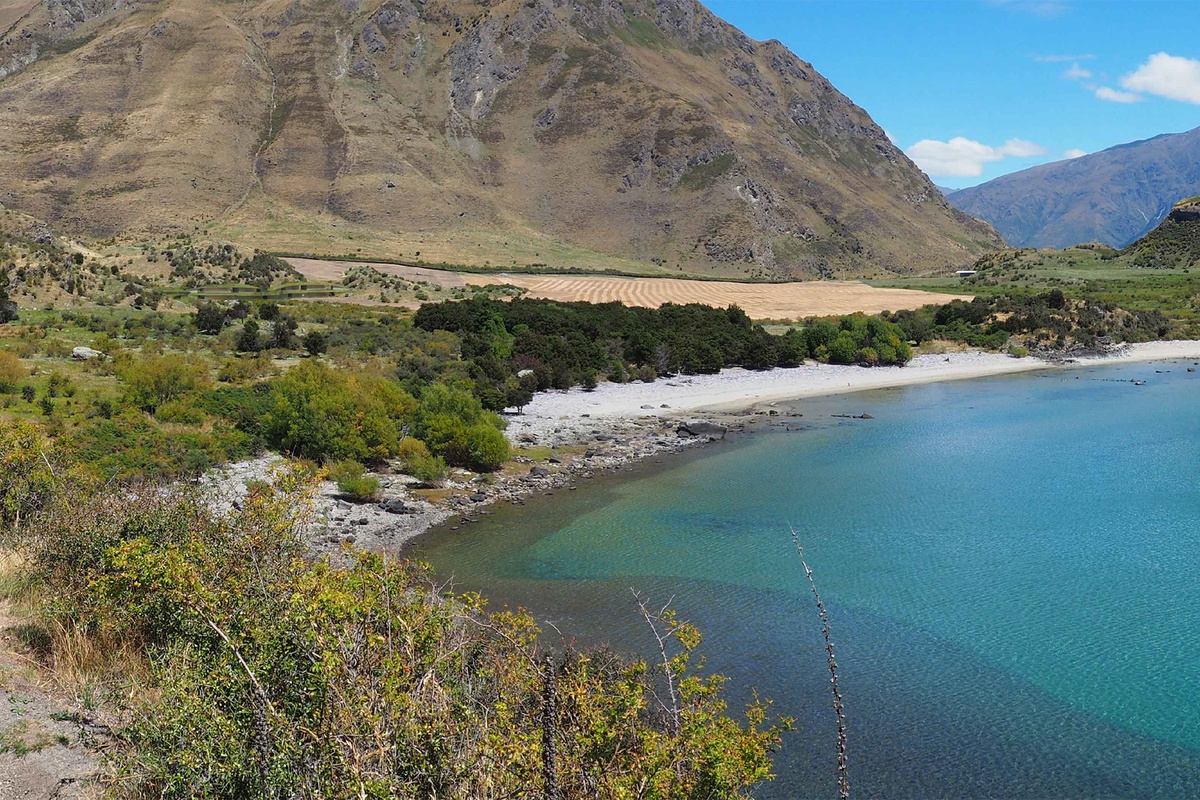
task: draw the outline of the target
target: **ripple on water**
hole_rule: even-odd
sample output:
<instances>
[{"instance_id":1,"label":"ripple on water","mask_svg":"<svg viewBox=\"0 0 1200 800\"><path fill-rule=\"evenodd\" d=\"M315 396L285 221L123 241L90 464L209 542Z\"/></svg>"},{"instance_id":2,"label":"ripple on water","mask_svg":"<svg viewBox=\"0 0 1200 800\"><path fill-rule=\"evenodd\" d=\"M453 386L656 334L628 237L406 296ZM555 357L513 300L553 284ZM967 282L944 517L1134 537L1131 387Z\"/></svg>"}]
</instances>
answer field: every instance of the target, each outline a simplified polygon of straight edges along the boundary
<instances>
[{"instance_id":1,"label":"ripple on water","mask_svg":"<svg viewBox=\"0 0 1200 800\"><path fill-rule=\"evenodd\" d=\"M1087 378L1029 376L934 385L800 403L806 420L821 423L803 434L762 434L673 467L495 516L463 536L435 538L424 555L462 586L530 606L572 636L634 648L649 646L633 612L630 586L668 598L706 631L709 665L731 676L731 689L743 700L753 685L801 722L778 758L779 781L759 792L764 797L830 796L835 788L828 687L816 618L792 548L787 526L796 525L832 616L850 719L851 762L858 795L887 797L1195 797L1200 792L1200 541L1195 534L1200 492L1194 477L1200 464L1200 382L1193 373L1156 373L1150 364L1091 371ZM853 410L876 419L837 423L828 414ZM1145 388L1113 381L1147 378Z\"/></svg>"}]
</instances>

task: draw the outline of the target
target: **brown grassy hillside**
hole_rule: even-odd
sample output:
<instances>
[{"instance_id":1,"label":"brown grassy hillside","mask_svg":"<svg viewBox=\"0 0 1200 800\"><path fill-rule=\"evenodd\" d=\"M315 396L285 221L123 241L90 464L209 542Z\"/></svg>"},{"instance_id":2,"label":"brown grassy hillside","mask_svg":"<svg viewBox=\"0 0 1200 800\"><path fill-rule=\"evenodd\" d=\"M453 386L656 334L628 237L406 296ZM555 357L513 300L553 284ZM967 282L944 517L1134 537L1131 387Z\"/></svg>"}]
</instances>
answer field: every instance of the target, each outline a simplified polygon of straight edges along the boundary
<instances>
[{"instance_id":1,"label":"brown grassy hillside","mask_svg":"<svg viewBox=\"0 0 1200 800\"><path fill-rule=\"evenodd\" d=\"M345 0L262 0L232 3L215 0L0 0L0 201L80 234L161 233L199 228L246 244L297 251L375 255L503 266L537 263L750 277L898 273L966 263L1000 242L992 229L954 210L864 112L778 42L753 42L691 0Z\"/></svg>"}]
</instances>

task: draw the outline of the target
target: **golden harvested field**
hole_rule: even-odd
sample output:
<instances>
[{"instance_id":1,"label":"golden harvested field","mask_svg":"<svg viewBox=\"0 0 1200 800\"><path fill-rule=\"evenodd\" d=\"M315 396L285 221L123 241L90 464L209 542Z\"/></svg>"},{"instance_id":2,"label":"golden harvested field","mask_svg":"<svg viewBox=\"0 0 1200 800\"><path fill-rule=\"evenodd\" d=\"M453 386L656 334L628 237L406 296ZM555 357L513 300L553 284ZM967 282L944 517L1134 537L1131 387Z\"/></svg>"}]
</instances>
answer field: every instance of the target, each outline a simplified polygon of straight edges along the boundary
<instances>
[{"instance_id":1,"label":"golden harvested field","mask_svg":"<svg viewBox=\"0 0 1200 800\"><path fill-rule=\"evenodd\" d=\"M526 289L528 297L567 301L609 302L619 301L628 305L656 307L666 303L699 303L716 306L738 305L754 319L790 319L857 312L876 313L885 310L913 309L931 303L945 303L956 297L971 300L971 295L953 295L902 289L878 288L855 282L805 282L776 284L703 281L663 278L639 278L575 275L491 274L460 273L377 263L369 265L381 272L414 281L420 280L451 288L469 285L510 284ZM323 281L338 281L354 263L308 259L288 259L306 278Z\"/></svg>"}]
</instances>

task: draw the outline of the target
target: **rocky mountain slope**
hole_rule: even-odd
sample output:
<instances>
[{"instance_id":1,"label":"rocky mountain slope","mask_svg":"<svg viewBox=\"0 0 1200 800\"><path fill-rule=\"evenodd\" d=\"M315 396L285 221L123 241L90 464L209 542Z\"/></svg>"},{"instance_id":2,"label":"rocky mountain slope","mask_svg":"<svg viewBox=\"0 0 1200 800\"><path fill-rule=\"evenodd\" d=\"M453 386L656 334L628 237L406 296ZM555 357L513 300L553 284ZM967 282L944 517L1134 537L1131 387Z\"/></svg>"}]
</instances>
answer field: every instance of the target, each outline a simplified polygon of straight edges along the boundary
<instances>
[{"instance_id":1,"label":"rocky mountain slope","mask_svg":"<svg viewBox=\"0 0 1200 800\"><path fill-rule=\"evenodd\" d=\"M1181 198L1200 193L1200 128L1178 134L1169 134L1118 146L1072 160L1037 166L947 195L950 203L963 211L991 223L1012 246L1065 248L1082 242L1100 242L1116 248L1124 247L1154 229Z\"/></svg>"},{"instance_id":2,"label":"rocky mountain slope","mask_svg":"<svg viewBox=\"0 0 1200 800\"><path fill-rule=\"evenodd\" d=\"M993 229L955 210L867 115L779 42L754 42L692 0L252 0L6 0L0 11L0 202L75 233L144 235L199 230L249 245L299 251L405 257L492 266L544 264L761 277L901 273L968 263L1000 242Z\"/></svg>"},{"instance_id":3,"label":"rocky mountain slope","mask_svg":"<svg viewBox=\"0 0 1200 800\"><path fill-rule=\"evenodd\" d=\"M1149 233L1123 250L1120 256L1133 267L1157 269L1190 269L1200 267L1200 196L1185 198L1175 205L1162 223Z\"/></svg>"}]
</instances>

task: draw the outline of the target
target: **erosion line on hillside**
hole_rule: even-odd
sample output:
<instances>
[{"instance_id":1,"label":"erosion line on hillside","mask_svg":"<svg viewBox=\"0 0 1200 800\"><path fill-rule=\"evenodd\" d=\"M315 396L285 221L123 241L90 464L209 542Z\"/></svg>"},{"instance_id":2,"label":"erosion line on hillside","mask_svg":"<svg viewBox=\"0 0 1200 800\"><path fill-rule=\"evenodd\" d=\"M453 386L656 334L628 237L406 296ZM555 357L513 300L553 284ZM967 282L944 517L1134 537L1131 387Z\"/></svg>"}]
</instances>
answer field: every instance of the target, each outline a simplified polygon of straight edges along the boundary
<instances>
[{"instance_id":1,"label":"erosion line on hillside","mask_svg":"<svg viewBox=\"0 0 1200 800\"><path fill-rule=\"evenodd\" d=\"M260 173L261 156L277 136L275 116L278 104L277 93L278 80L266 51L252 34L243 31L244 38L261 58L265 70L271 81L268 115L268 128L253 157L251 181L239 199L233 203L222 212L221 216L226 217L241 208L245 203L256 186L261 187L262 183ZM242 31L240 26L235 23L235 27Z\"/></svg>"},{"instance_id":2,"label":"erosion line on hillside","mask_svg":"<svg viewBox=\"0 0 1200 800\"><path fill-rule=\"evenodd\" d=\"M821 621L829 670L831 675L831 689L834 700L834 707L837 719L837 757L840 797L845 800L850 797L846 747L846 729L843 700L839 690L837 664L835 659L827 612L819 595L812 572L804 557L798 535L793 526L789 526L801 563L804 569L813 595L815 599Z\"/></svg>"}]
</instances>

